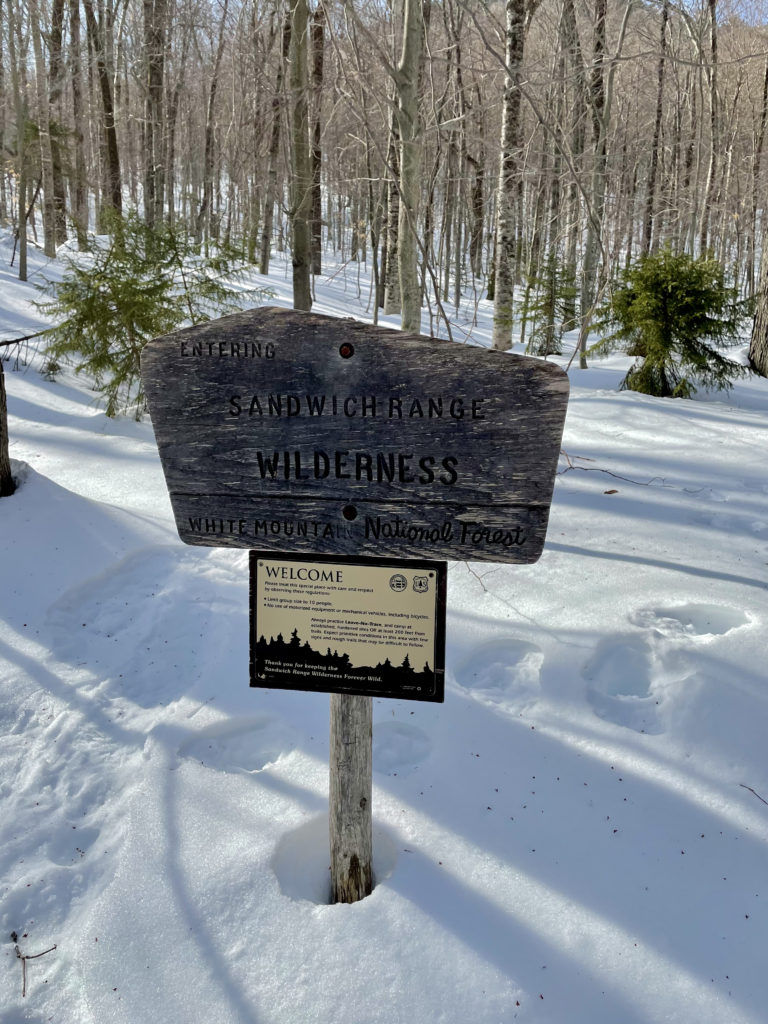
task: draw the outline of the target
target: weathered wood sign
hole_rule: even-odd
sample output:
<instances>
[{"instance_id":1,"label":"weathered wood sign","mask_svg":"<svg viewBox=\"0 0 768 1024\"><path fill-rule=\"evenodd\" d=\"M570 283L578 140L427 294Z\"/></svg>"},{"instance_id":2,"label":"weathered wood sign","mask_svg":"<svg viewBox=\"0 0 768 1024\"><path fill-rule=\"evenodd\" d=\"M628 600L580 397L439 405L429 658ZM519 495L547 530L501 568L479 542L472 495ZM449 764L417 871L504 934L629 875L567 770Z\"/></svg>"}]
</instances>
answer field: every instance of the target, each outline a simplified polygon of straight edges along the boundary
<instances>
[{"instance_id":1,"label":"weathered wood sign","mask_svg":"<svg viewBox=\"0 0 768 1024\"><path fill-rule=\"evenodd\" d=\"M147 344L142 356L142 378L180 537L187 543L321 554L367 554L530 563L539 557L544 541L567 402L568 382L564 372L551 363L373 327L355 321L262 307L174 333Z\"/></svg>"}]
</instances>

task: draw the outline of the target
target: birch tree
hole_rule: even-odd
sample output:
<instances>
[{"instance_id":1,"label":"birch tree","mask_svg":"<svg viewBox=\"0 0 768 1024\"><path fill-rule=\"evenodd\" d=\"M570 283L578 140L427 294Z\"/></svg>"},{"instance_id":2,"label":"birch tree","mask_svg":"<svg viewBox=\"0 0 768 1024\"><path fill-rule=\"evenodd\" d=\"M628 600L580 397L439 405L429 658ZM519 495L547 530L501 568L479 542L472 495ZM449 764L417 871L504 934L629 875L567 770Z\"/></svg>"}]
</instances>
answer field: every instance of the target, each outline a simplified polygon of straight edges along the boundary
<instances>
[{"instance_id":1,"label":"birch tree","mask_svg":"<svg viewBox=\"0 0 768 1024\"><path fill-rule=\"evenodd\" d=\"M525 38L526 0L505 0L505 60L506 70L503 97L500 166L497 193L496 247L492 346L499 351L511 348L514 322L514 290L516 275L516 207L520 170L521 80Z\"/></svg>"},{"instance_id":2,"label":"birch tree","mask_svg":"<svg viewBox=\"0 0 768 1024\"><path fill-rule=\"evenodd\" d=\"M421 330L421 288L418 273L417 221L421 188L422 147L418 87L423 45L424 21L422 3L430 0L404 0L402 49L396 71L398 128L400 141L398 251L398 272L400 292L402 330L418 334Z\"/></svg>"},{"instance_id":3,"label":"birch tree","mask_svg":"<svg viewBox=\"0 0 768 1024\"><path fill-rule=\"evenodd\" d=\"M23 29L23 18L21 12L16 13L13 0L5 0L7 13L8 44L16 126L16 163L17 237L19 257L19 280L27 281L27 213L26 209L27 167L26 134L27 108L25 84L22 77L22 61L26 58L27 36Z\"/></svg>"},{"instance_id":4,"label":"birch tree","mask_svg":"<svg viewBox=\"0 0 768 1024\"><path fill-rule=\"evenodd\" d=\"M311 226L312 204L312 175L309 130L308 103L308 59L307 55L308 21L308 9L306 0L291 0L291 32L289 74L289 82L291 101L291 204L290 211L292 235L293 300L295 309L310 311L312 303L311 282Z\"/></svg>"},{"instance_id":5,"label":"birch tree","mask_svg":"<svg viewBox=\"0 0 768 1024\"><path fill-rule=\"evenodd\" d=\"M269 271L274 220L274 210L277 193L277 181L284 102L284 70L288 63L291 39L291 15L289 11L283 19L281 41L280 59L278 63L274 90L271 103L271 122L263 213L259 263L259 273L266 275ZM277 5L272 15L277 18L279 13Z\"/></svg>"},{"instance_id":6,"label":"birch tree","mask_svg":"<svg viewBox=\"0 0 768 1024\"><path fill-rule=\"evenodd\" d=\"M37 123L39 143L41 172L44 242L44 253L49 258L54 257L56 249L55 238L54 196L53 179L53 161L52 157L47 69L43 51L43 43L38 0L28 0L29 16L35 62L35 84L37 103Z\"/></svg>"},{"instance_id":7,"label":"birch tree","mask_svg":"<svg viewBox=\"0 0 768 1024\"><path fill-rule=\"evenodd\" d=\"M312 180L311 225L312 273L318 276L322 271L322 196L321 187L322 165L322 110L324 63L325 23L325 12L323 0L319 0L317 7L312 17L311 35L312 43L312 95L313 105L311 151L311 176Z\"/></svg>"}]
</instances>

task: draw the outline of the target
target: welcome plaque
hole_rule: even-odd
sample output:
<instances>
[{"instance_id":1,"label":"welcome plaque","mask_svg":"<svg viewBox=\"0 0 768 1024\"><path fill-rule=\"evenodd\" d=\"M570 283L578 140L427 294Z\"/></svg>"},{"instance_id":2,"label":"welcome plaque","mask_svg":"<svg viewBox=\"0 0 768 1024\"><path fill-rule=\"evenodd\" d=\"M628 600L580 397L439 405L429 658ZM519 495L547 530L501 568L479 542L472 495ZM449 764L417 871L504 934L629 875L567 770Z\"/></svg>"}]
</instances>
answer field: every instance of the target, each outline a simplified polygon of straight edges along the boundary
<instances>
[{"instance_id":1,"label":"welcome plaque","mask_svg":"<svg viewBox=\"0 0 768 1024\"><path fill-rule=\"evenodd\" d=\"M245 547L306 553L450 558L526 563L537 560L543 547L568 396L568 376L552 363L297 311L260 308L171 334L147 344L142 355L142 377L180 538L190 544Z\"/></svg>"},{"instance_id":2,"label":"welcome plaque","mask_svg":"<svg viewBox=\"0 0 768 1024\"><path fill-rule=\"evenodd\" d=\"M250 554L251 592L251 686L331 692L442 702L444 697L446 562L352 558L330 559L255 551Z\"/></svg>"}]
</instances>

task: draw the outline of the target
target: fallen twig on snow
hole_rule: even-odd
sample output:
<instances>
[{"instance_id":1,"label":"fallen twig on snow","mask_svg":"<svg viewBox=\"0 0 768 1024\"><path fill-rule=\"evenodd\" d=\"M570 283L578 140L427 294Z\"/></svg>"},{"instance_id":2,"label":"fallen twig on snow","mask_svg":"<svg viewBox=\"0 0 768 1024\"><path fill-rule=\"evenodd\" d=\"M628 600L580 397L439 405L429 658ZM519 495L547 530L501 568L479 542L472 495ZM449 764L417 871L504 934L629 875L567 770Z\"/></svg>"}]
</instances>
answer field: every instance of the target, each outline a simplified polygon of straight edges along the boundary
<instances>
[{"instance_id":1,"label":"fallen twig on snow","mask_svg":"<svg viewBox=\"0 0 768 1024\"><path fill-rule=\"evenodd\" d=\"M760 801L768 806L768 800L766 800L751 787L744 784L740 784L741 788L744 788L750 792L757 797Z\"/></svg>"},{"instance_id":2,"label":"fallen twig on snow","mask_svg":"<svg viewBox=\"0 0 768 1024\"><path fill-rule=\"evenodd\" d=\"M38 954L23 954L20 949L17 942L18 935L13 931L11 938L15 944L15 951L17 958L22 962L22 997L26 997L27 987L27 961L42 957L51 952L57 948L55 944L51 947Z\"/></svg>"}]
</instances>

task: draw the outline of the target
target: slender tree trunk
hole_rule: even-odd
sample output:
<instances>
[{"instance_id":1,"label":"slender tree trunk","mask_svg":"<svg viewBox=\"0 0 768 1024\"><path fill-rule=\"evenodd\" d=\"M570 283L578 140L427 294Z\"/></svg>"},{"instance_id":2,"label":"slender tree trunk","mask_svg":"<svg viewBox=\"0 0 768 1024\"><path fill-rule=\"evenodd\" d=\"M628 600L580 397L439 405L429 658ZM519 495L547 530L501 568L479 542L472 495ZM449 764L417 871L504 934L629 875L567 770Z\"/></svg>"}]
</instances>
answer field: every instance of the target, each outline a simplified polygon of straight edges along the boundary
<instances>
[{"instance_id":1,"label":"slender tree trunk","mask_svg":"<svg viewBox=\"0 0 768 1024\"><path fill-rule=\"evenodd\" d=\"M756 309L748 355L750 364L756 373L768 378L768 230L763 235L762 254L760 270L760 278L756 298Z\"/></svg>"},{"instance_id":2,"label":"slender tree trunk","mask_svg":"<svg viewBox=\"0 0 768 1024\"><path fill-rule=\"evenodd\" d=\"M108 51L111 41L106 39L106 27L98 23L94 11L93 0L82 0L86 16L86 24L91 46L96 58L96 67L103 114L102 128L106 163L106 174L107 192L101 201L119 215L122 214L122 178L115 115L115 109L112 76L108 59Z\"/></svg>"},{"instance_id":3,"label":"slender tree trunk","mask_svg":"<svg viewBox=\"0 0 768 1024\"><path fill-rule=\"evenodd\" d=\"M581 369L586 367L587 338L598 287L597 279L604 218L607 163L607 134L605 69L607 0L595 0L595 11L593 59L589 91L593 129L593 165L588 220L582 271L581 304L582 325L579 339L580 363Z\"/></svg>"},{"instance_id":4,"label":"slender tree trunk","mask_svg":"<svg viewBox=\"0 0 768 1024\"><path fill-rule=\"evenodd\" d=\"M468 167L467 120L468 106L465 87L462 48L461 42L465 23L463 10L455 11L451 6L450 21L455 54L456 115L458 119L457 134L457 201L454 264L455 269L454 282L454 306L457 312L461 303L464 269L465 246L468 235L466 217L466 203L462 201L463 184L466 180Z\"/></svg>"},{"instance_id":5,"label":"slender tree trunk","mask_svg":"<svg viewBox=\"0 0 768 1024\"><path fill-rule=\"evenodd\" d=\"M162 222L164 206L165 181L164 118L163 113L167 19L166 0L144 0L143 8L144 20L145 100L145 111L143 141L144 210L146 223L151 227Z\"/></svg>"},{"instance_id":6,"label":"slender tree trunk","mask_svg":"<svg viewBox=\"0 0 768 1024\"><path fill-rule=\"evenodd\" d=\"M312 17L312 88L313 110L311 160L312 195L311 233L312 265L312 275L320 275L322 271L322 207L321 178L322 166L321 127L325 25L325 12L322 0L320 1Z\"/></svg>"},{"instance_id":7,"label":"slender tree trunk","mask_svg":"<svg viewBox=\"0 0 768 1024\"><path fill-rule=\"evenodd\" d=\"M399 178L399 136L396 118L391 114L389 141L389 152L388 161L390 172L387 188L387 215L385 235L385 258L383 258L384 296L383 310L385 315L393 315L399 313L401 308L398 270L399 228L399 214L400 200L397 182Z\"/></svg>"},{"instance_id":8,"label":"slender tree trunk","mask_svg":"<svg viewBox=\"0 0 768 1024\"><path fill-rule=\"evenodd\" d=\"M63 41L64 0L53 0L51 11L51 24L49 36L50 66L49 108L52 169L53 204L54 208L54 243L57 247L67 240L66 204L66 192L63 169L63 162L58 127L62 123L61 102L64 78Z\"/></svg>"},{"instance_id":9,"label":"slender tree trunk","mask_svg":"<svg viewBox=\"0 0 768 1024\"><path fill-rule=\"evenodd\" d=\"M577 26L573 0L564 0L560 27L562 35L561 44L565 52L572 82L570 93L570 119L568 127L569 142L574 167L579 170L583 162L586 135L585 126L588 118L587 107L587 95L588 91L584 61ZM577 257L582 228L581 195L578 183L572 179L567 189L566 212L565 273L568 279L577 281ZM576 318L576 299L575 295L566 302L564 317L573 324Z\"/></svg>"},{"instance_id":10,"label":"slender tree trunk","mask_svg":"<svg viewBox=\"0 0 768 1024\"><path fill-rule=\"evenodd\" d=\"M747 243L748 247L746 272L748 295L753 295L755 291L755 253L757 238L757 232L760 173L768 116L768 60L767 58L764 71L761 110L757 130L755 134L753 157L752 161L750 227Z\"/></svg>"},{"instance_id":11,"label":"slender tree trunk","mask_svg":"<svg viewBox=\"0 0 768 1024\"><path fill-rule=\"evenodd\" d=\"M611 118L614 74L622 48L632 4L628 3L624 11L615 54L606 70L606 34L607 0L595 0L595 33L592 69L589 93L593 126L594 153L586 238L582 272L580 334L579 338L580 368L586 368L587 341L596 302L600 292L600 274L606 274L603 243L608 167L608 130Z\"/></svg>"},{"instance_id":12,"label":"slender tree trunk","mask_svg":"<svg viewBox=\"0 0 768 1024\"><path fill-rule=\"evenodd\" d=\"M38 115L38 130L40 149L40 162L42 182L42 196L44 247L46 257L53 258L56 252L55 233L53 166L51 143L48 80L43 51L38 0L28 0L29 15L36 69L35 80Z\"/></svg>"},{"instance_id":13,"label":"slender tree trunk","mask_svg":"<svg viewBox=\"0 0 768 1024\"><path fill-rule=\"evenodd\" d=\"M87 234L89 226L85 144L85 101L84 97L81 52L81 25L79 0L69 0L69 43L68 58L71 87L73 126L74 172L70 187L70 205L79 249L86 250L88 243Z\"/></svg>"},{"instance_id":14,"label":"slender tree trunk","mask_svg":"<svg viewBox=\"0 0 768 1024\"><path fill-rule=\"evenodd\" d=\"M174 225L176 213L176 158L178 113L185 80L185 72L192 33L188 27L183 30L181 55L177 77L173 89L167 102L165 161L166 159L165 176L167 203L167 221L170 226Z\"/></svg>"},{"instance_id":15,"label":"slender tree trunk","mask_svg":"<svg viewBox=\"0 0 768 1024\"><path fill-rule=\"evenodd\" d=\"M492 347L498 350L508 350L511 346L514 321L514 287L516 275L516 204L520 171L520 130L521 100L520 87L525 35L525 0L506 0L505 62L506 68L502 110L502 130L500 166L497 197L496 246L493 327Z\"/></svg>"},{"instance_id":16,"label":"slender tree trunk","mask_svg":"<svg viewBox=\"0 0 768 1024\"><path fill-rule=\"evenodd\" d=\"M657 69L657 103L653 137L651 145L650 164L648 179L646 204L643 228L643 235L641 247L641 253L645 255L651 251L653 228L656 185L663 106L664 79L666 55L666 39L669 10L669 0L663 0L660 40L659 57Z\"/></svg>"},{"instance_id":17,"label":"slender tree trunk","mask_svg":"<svg viewBox=\"0 0 768 1024\"><path fill-rule=\"evenodd\" d=\"M470 200L470 218L469 263L473 278L480 278L482 274L482 260L485 211L484 188L484 158L482 153L478 159L468 154L467 161L473 172Z\"/></svg>"},{"instance_id":18,"label":"slender tree trunk","mask_svg":"<svg viewBox=\"0 0 768 1024\"><path fill-rule=\"evenodd\" d=\"M422 0L405 0L403 11L403 35L401 55L397 68L397 112L400 141L400 206L398 228L398 271L401 306L401 330L418 334L421 330L421 291L418 273L418 255L417 230L419 203L421 192L422 145L418 91L424 28Z\"/></svg>"},{"instance_id":19,"label":"slender tree trunk","mask_svg":"<svg viewBox=\"0 0 768 1024\"><path fill-rule=\"evenodd\" d=\"M699 237L699 249L702 254L706 252L709 242L709 230L713 204L715 197L720 143L719 135L718 98L718 45L716 0L707 0L710 26L710 54L711 64L708 77L710 108L710 153L704 202L701 213Z\"/></svg>"},{"instance_id":20,"label":"slender tree trunk","mask_svg":"<svg viewBox=\"0 0 768 1024\"><path fill-rule=\"evenodd\" d=\"M311 244L312 176L309 133L307 44L308 28L308 9L306 0L291 0L291 54L289 66L289 80L291 99L291 158L292 162L291 191L292 264L293 272L293 300L295 309L309 311L312 305L311 282Z\"/></svg>"},{"instance_id":21,"label":"slender tree trunk","mask_svg":"<svg viewBox=\"0 0 768 1024\"><path fill-rule=\"evenodd\" d=\"M272 119L265 190L259 265L259 272L265 276L269 272L274 216L274 209L277 193L277 174L284 100L283 93L284 69L288 61L291 39L291 17L289 12L283 21L281 58L278 64L274 92L271 105L272 109Z\"/></svg>"},{"instance_id":22,"label":"slender tree trunk","mask_svg":"<svg viewBox=\"0 0 768 1024\"><path fill-rule=\"evenodd\" d=\"M20 20L17 19L13 3L9 2L7 6L8 16L8 43L16 125L16 153L18 177L16 187L16 195L18 214L17 234L19 257L19 280L27 281L27 218L26 213L27 167L26 136L25 129L27 117L27 109L21 62L23 47L23 37Z\"/></svg>"},{"instance_id":23,"label":"slender tree trunk","mask_svg":"<svg viewBox=\"0 0 768 1024\"><path fill-rule=\"evenodd\" d=\"M226 40L225 31L229 0L224 0L215 59L209 90L206 122L203 179L203 195L196 219L195 230L197 244L211 237L211 221L213 210L213 192L215 161L215 109L221 64Z\"/></svg>"},{"instance_id":24,"label":"slender tree trunk","mask_svg":"<svg viewBox=\"0 0 768 1024\"><path fill-rule=\"evenodd\" d=\"M3 3L0 1L0 98L7 95L5 73L6 56L3 46L5 36ZM4 223L8 216L8 203L7 178L5 174L0 174L0 222ZM0 152L6 153L6 102L0 102Z\"/></svg>"},{"instance_id":25,"label":"slender tree trunk","mask_svg":"<svg viewBox=\"0 0 768 1024\"><path fill-rule=\"evenodd\" d=\"M376 196L374 186L373 151L370 135L366 125L366 172L368 187L368 218L372 258L373 286L373 323L378 324L378 311L383 302L381 266L379 255L379 245L381 234L382 211L384 194L385 180L383 180L378 196Z\"/></svg>"},{"instance_id":26,"label":"slender tree trunk","mask_svg":"<svg viewBox=\"0 0 768 1024\"><path fill-rule=\"evenodd\" d=\"M2 356L0 354L0 498L12 495L15 490L15 484L11 472L9 450L9 439L7 413L7 404Z\"/></svg>"}]
</instances>

